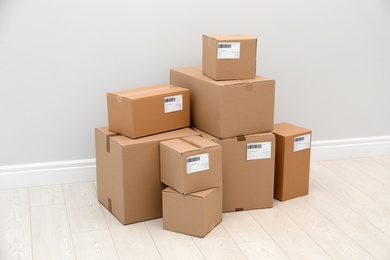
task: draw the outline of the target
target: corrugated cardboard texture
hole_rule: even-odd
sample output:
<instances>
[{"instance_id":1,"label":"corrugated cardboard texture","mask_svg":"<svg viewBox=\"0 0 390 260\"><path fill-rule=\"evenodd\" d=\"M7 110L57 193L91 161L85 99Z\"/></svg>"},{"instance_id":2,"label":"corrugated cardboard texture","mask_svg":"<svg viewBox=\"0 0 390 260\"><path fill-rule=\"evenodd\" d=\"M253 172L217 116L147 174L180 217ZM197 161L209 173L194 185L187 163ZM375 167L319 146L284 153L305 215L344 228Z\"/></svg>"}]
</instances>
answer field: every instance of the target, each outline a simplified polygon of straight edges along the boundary
<instances>
[{"instance_id":1,"label":"corrugated cardboard texture","mask_svg":"<svg viewBox=\"0 0 390 260\"><path fill-rule=\"evenodd\" d=\"M222 187L218 187L186 195L181 194L170 188L166 188L163 192L163 229L199 237L203 237L207 234L222 221Z\"/></svg>"},{"instance_id":2,"label":"corrugated cardboard texture","mask_svg":"<svg viewBox=\"0 0 390 260\"><path fill-rule=\"evenodd\" d=\"M275 82L276 81L258 76L254 79L250 80L215 81L202 74L201 68L197 67L190 67L186 68L171 69L170 74L170 78L171 84L184 87L189 89L191 93L191 125L214 136L221 138L234 137L242 135L252 134L271 131L273 128L274 116Z\"/></svg>"},{"instance_id":3,"label":"corrugated cardboard texture","mask_svg":"<svg viewBox=\"0 0 390 260\"><path fill-rule=\"evenodd\" d=\"M276 138L275 176L274 198L283 201L306 195L308 194L309 190L310 160L310 156L311 148L295 152L294 151L294 137L301 136L307 134L311 134L310 130L287 123L283 122L284 123L275 124L273 132Z\"/></svg>"},{"instance_id":4,"label":"corrugated cardboard texture","mask_svg":"<svg viewBox=\"0 0 390 260\"><path fill-rule=\"evenodd\" d=\"M243 136L231 138L219 139L195 128L204 138L211 140L220 144L222 148L223 174L223 212L227 212L266 208L273 208L274 171L275 161L275 137L271 132ZM267 159L247 160L247 143L271 142L271 158Z\"/></svg>"},{"instance_id":5,"label":"corrugated cardboard texture","mask_svg":"<svg viewBox=\"0 0 390 260\"><path fill-rule=\"evenodd\" d=\"M109 125L109 129L114 132L128 136L132 138L136 138L181 128L188 127L190 123L190 99L188 89L165 84L158 85L133 89L114 92L107 94L108 117ZM177 95L182 95L183 106L182 110L167 113L164 109L164 98Z\"/></svg>"},{"instance_id":6,"label":"corrugated cardboard texture","mask_svg":"<svg viewBox=\"0 0 390 260\"><path fill-rule=\"evenodd\" d=\"M161 181L172 188L183 194L187 194L215 187L218 187L222 185L222 153L221 146L214 142L199 136L191 136L178 139L173 139L160 142ZM191 156L201 155L199 154L208 154L209 164L209 169L191 173L187 173L187 158Z\"/></svg>"},{"instance_id":7,"label":"corrugated cardboard texture","mask_svg":"<svg viewBox=\"0 0 390 260\"><path fill-rule=\"evenodd\" d=\"M215 80L247 79L251 79L256 77L256 66L257 38L252 36L242 35L203 35L202 64L203 73L211 78ZM240 57L237 59L217 59L218 43L224 43L236 42L240 43Z\"/></svg>"},{"instance_id":8,"label":"corrugated cardboard texture","mask_svg":"<svg viewBox=\"0 0 390 260\"><path fill-rule=\"evenodd\" d=\"M124 224L132 223L160 217L162 216L162 190L167 187L160 180L160 164L159 141L200 134L188 128L172 131L136 139L132 139L121 135L116 135L105 127L95 129L96 155L97 185L98 199L116 218Z\"/></svg>"}]
</instances>

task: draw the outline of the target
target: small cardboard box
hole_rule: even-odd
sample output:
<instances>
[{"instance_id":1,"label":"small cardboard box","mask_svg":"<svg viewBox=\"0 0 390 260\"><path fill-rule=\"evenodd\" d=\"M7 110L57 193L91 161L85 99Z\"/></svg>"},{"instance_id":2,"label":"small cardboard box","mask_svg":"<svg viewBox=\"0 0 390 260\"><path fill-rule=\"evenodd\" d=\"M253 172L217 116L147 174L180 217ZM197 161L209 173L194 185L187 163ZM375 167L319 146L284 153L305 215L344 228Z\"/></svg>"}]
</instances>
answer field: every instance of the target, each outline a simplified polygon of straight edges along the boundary
<instances>
[{"instance_id":1,"label":"small cardboard box","mask_svg":"<svg viewBox=\"0 0 390 260\"><path fill-rule=\"evenodd\" d=\"M163 192L163 229L199 237L203 237L207 234L222 221L222 187L217 187L186 195L179 193L171 188L167 187Z\"/></svg>"},{"instance_id":2,"label":"small cardboard box","mask_svg":"<svg viewBox=\"0 0 390 260\"><path fill-rule=\"evenodd\" d=\"M215 81L202 74L201 68L197 67L189 67L185 68L171 69L170 74L170 80L171 84L190 89L191 95L191 125L208 133L219 138L224 138L272 131L274 122L275 81L273 80L258 76L254 79L248 80Z\"/></svg>"},{"instance_id":3,"label":"small cardboard box","mask_svg":"<svg viewBox=\"0 0 390 260\"><path fill-rule=\"evenodd\" d=\"M231 138L219 139L195 128L204 138L211 140L220 144L222 148L222 157L223 165L222 169L223 191L223 212L227 212L267 208L273 208L273 199L275 155L275 136L269 132Z\"/></svg>"},{"instance_id":4,"label":"small cardboard box","mask_svg":"<svg viewBox=\"0 0 390 260\"><path fill-rule=\"evenodd\" d=\"M252 36L244 35L203 35L202 63L203 73L211 78L215 80L249 79L252 79L256 77L256 72L257 38Z\"/></svg>"},{"instance_id":5,"label":"small cardboard box","mask_svg":"<svg viewBox=\"0 0 390 260\"><path fill-rule=\"evenodd\" d=\"M275 178L274 197L279 200L283 201L302 196L307 195L309 191L310 160L311 146L311 130L310 130L284 122L283 123L275 124L273 132L276 138Z\"/></svg>"},{"instance_id":6,"label":"small cardboard box","mask_svg":"<svg viewBox=\"0 0 390 260\"><path fill-rule=\"evenodd\" d=\"M114 92L107 94L109 130L132 138L136 138L182 128L188 127L190 123L190 99L188 89L183 88L166 84L158 85Z\"/></svg>"},{"instance_id":7,"label":"small cardboard box","mask_svg":"<svg viewBox=\"0 0 390 260\"><path fill-rule=\"evenodd\" d=\"M128 224L151 219L162 217L162 190L167 186L160 182L159 142L165 140L200 134L189 128L181 129L136 139L132 139L109 131L107 127L95 128L96 158L97 184L97 191L98 199L118 220L124 224Z\"/></svg>"},{"instance_id":8,"label":"small cardboard box","mask_svg":"<svg viewBox=\"0 0 390 260\"><path fill-rule=\"evenodd\" d=\"M183 194L187 194L215 187L218 187L222 185L222 155L221 146L214 142L199 136L190 136L177 139L173 139L160 142L160 154L161 176L161 181L170 187Z\"/></svg>"}]
</instances>

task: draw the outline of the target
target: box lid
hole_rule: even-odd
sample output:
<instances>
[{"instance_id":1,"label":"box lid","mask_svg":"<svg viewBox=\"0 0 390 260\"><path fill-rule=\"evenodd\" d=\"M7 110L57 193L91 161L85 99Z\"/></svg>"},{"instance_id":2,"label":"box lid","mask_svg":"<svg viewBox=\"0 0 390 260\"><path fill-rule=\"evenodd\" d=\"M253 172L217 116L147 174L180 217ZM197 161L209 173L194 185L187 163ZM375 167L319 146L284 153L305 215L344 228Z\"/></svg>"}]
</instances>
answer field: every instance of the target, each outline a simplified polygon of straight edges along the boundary
<instances>
[{"instance_id":1,"label":"box lid","mask_svg":"<svg viewBox=\"0 0 390 260\"><path fill-rule=\"evenodd\" d=\"M274 125L274 129L272 132L277 135L284 136L293 136L298 134L307 133L311 132L311 130L288 123L284 122L282 122Z\"/></svg>"},{"instance_id":2,"label":"box lid","mask_svg":"<svg viewBox=\"0 0 390 260\"><path fill-rule=\"evenodd\" d=\"M152 95L161 95L169 93L177 92L179 90L187 90L187 89L180 87L168 84L160 84L158 85L150 86L131 89L118 91L109 93L107 94L115 95L119 97L117 98L124 98L132 100L148 97Z\"/></svg>"},{"instance_id":3,"label":"box lid","mask_svg":"<svg viewBox=\"0 0 390 260\"><path fill-rule=\"evenodd\" d=\"M239 85L247 85L250 87L249 85L255 83L260 82L273 81L275 80L267 78L260 76L256 76L256 77L252 79L232 80L224 80L216 81L207 76L203 74L202 69L202 67L187 67L183 68L175 68L171 70L175 71L191 76L198 78L204 81L209 82L213 84L221 87Z\"/></svg>"},{"instance_id":4,"label":"box lid","mask_svg":"<svg viewBox=\"0 0 390 260\"><path fill-rule=\"evenodd\" d=\"M228 41L235 40L251 40L255 39L256 40L257 38L253 36L240 34L208 34L203 36L209 37L215 39L219 41L225 41L230 40Z\"/></svg>"}]
</instances>

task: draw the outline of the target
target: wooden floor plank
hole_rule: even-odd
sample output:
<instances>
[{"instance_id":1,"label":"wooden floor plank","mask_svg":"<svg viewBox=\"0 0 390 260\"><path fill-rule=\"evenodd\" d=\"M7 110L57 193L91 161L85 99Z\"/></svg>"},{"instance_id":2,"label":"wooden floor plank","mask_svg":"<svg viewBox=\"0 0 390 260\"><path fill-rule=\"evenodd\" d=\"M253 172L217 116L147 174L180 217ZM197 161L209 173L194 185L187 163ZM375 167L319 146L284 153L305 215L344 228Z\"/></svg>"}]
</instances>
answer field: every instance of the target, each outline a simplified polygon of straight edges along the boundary
<instances>
[{"instance_id":1,"label":"wooden floor plank","mask_svg":"<svg viewBox=\"0 0 390 260\"><path fill-rule=\"evenodd\" d=\"M0 190L0 259L32 259L31 236L29 200L28 188L20 189Z\"/></svg>"},{"instance_id":2,"label":"wooden floor plank","mask_svg":"<svg viewBox=\"0 0 390 260\"><path fill-rule=\"evenodd\" d=\"M46 205L42 206L31 207L31 219L32 239L33 259L75 259L73 244L66 211L65 205Z\"/></svg>"},{"instance_id":3,"label":"wooden floor plank","mask_svg":"<svg viewBox=\"0 0 390 260\"><path fill-rule=\"evenodd\" d=\"M81 233L77 233L72 235L75 252L77 259L85 259L108 260L117 260L118 256L113 242L111 236L110 232L107 230L101 230L99 231L94 231Z\"/></svg>"},{"instance_id":4,"label":"wooden floor plank","mask_svg":"<svg viewBox=\"0 0 390 260\"><path fill-rule=\"evenodd\" d=\"M390 237L386 235L374 226L367 222L363 222L361 223L356 223L343 225L339 225L339 228L352 239L357 243L364 249L373 257L378 260L381 259L386 260L390 259Z\"/></svg>"},{"instance_id":5,"label":"wooden floor plank","mask_svg":"<svg viewBox=\"0 0 390 260\"><path fill-rule=\"evenodd\" d=\"M62 186L69 221L72 233L95 231L108 229L107 224L102 211L100 204L97 199L94 184L90 182L89 183L85 183L67 184Z\"/></svg>"},{"instance_id":6,"label":"wooden floor plank","mask_svg":"<svg viewBox=\"0 0 390 260\"><path fill-rule=\"evenodd\" d=\"M263 241L253 242L243 243L239 244L240 249L242 250L248 259L253 260L259 260L257 259L265 260L267 259L272 260L276 259L280 260L289 259L288 257L281 249L273 240L265 240Z\"/></svg>"},{"instance_id":7,"label":"wooden floor plank","mask_svg":"<svg viewBox=\"0 0 390 260\"><path fill-rule=\"evenodd\" d=\"M297 225L277 206L271 209L263 209L250 211L251 216L256 220L275 242L286 254L289 258L298 260L305 259L331 259L327 253L321 248Z\"/></svg>"},{"instance_id":8,"label":"wooden floor plank","mask_svg":"<svg viewBox=\"0 0 390 260\"><path fill-rule=\"evenodd\" d=\"M313 179L329 191L340 200L341 200L352 209L362 216L366 220L390 236L390 210L389 210L363 193L358 189L333 172L332 170L320 164L316 164L316 166L312 168L311 175Z\"/></svg>"},{"instance_id":9,"label":"wooden floor plank","mask_svg":"<svg viewBox=\"0 0 390 260\"><path fill-rule=\"evenodd\" d=\"M372 259L372 257L363 249L340 230L335 224L331 223L328 219L312 206L303 198L298 198L283 202L275 202L284 212L287 215L319 245L329 255L334 259Z\"/></svg>"},{"instance_id":10,"label":"wooden floor plank","mask_svg":"<svg viewBox=\"0 0 390 260\"><path fill-rule=\"evenodd\" d=\"M241 211L239 212L232 212L223 214L223 220L221 224L237 244L262 241L270 239L270 236L262 229L260 225L258 225L254 219L250 216L248 211Z\"/></svg>"},{"instance_id":11,"label":"wooden floor plank","mask_svg":"<svg viewBox=\"0 0 390 260\"><path fill-rule=\"evenodd\" d=\"M109 228L119 259L125 260L128 259L161 259L161 257L145 223L146 222L142 222L126 225L124 225L117 220L104 206L101 206Z\"/></svg>"},{"instance_id":12,"label":"wooden floor plank","mask_svg":"<svg viewBox=\"0 0 390 260\"><path fill-rule=\"evenodd\" d=\"M167 260L174 259L204 259L204 257L197 246L193 240L191 236L165 230L163 230L162 222L162 218L152 220L145 222L148 229L159 252L162 258Z\"/></svg>"}]
</instances>

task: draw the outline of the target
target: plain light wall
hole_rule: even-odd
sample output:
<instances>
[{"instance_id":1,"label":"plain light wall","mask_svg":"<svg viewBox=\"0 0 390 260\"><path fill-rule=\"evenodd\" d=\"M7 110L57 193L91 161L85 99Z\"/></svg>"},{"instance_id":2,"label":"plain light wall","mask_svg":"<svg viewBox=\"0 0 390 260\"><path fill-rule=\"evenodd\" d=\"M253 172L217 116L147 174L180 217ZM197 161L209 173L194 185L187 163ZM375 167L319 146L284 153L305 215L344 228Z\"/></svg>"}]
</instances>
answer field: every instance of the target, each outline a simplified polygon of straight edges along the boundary
<instances>
[{"instance_id":1,"label":"plain light wall","mask_svg":"<svg viewBox=\"0 0 390 260\"><path fill-rule=\"evenodd\" d=\"M258 37L257 74L276 80L275 122L287 121L313 130L313 141L390 135L390 127L390 1L386 0L274 1L251 1L213 0L186 1L70 0L65 1L37 0L0 0L0 105L1 125L0 166L86 159L94 158L94 128L107 125L106 92L169 82L169 68L201 65L201 35L209 33L249 34Z\"/></svg>"}]
</instances>

